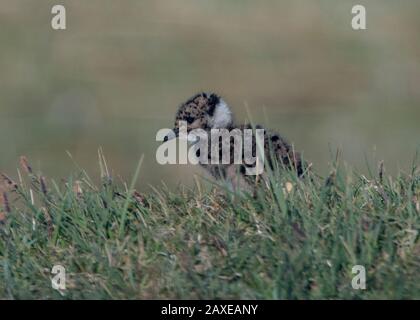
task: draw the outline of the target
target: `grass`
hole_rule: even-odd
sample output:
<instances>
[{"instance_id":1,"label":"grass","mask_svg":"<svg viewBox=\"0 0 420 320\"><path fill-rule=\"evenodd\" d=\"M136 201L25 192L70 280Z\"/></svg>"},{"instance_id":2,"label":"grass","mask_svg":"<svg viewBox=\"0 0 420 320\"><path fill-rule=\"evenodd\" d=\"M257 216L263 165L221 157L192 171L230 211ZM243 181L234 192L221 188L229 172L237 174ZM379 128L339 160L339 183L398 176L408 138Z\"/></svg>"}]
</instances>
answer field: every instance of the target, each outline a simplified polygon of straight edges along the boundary
<instances>
[{"instance_id":1,"label":"grass","mask_svg":"<svg viewBox=\"0 0 420 320\"><path fill-rule=\"evenodd\" d=\"M420 244L418 232L420 225L420 174L415 162L412 172L402 173L395 177L386 176L381 165L378 172L367 178L334 161L330 176L323 178L311 173L307 179L299 179L292 173L272 172L268 186L260 187L257 197L236 195L201 180L191 189L181 186L175 193L162 186L144 195L133 190L139 169L130 186L110 176L104 157L100 152L101 184L97 187L84 171L63 181L50 180L35 172L25 158L21 159L22 170L15 182L4 174L0 208L0 299L145 299L152 298L293 299L420 299ZM51 268L58 263L66 268L66 290L59 292L51 287ZM353 265L363 265L366 269L366 290L356 290L351 287Z\"/></svg>"}]
</instances>

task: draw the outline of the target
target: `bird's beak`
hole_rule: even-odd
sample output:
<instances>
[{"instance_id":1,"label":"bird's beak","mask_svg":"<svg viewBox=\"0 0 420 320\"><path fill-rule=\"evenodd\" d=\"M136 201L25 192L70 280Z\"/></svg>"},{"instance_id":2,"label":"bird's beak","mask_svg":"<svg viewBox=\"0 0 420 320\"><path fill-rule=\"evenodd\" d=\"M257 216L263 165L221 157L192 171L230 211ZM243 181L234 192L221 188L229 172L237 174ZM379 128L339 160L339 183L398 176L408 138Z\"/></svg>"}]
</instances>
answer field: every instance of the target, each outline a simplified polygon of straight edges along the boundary
<instances>
[{"instance_id":1,"label":"bird's beak","mask_svg":"<svg viewBox=\"0 0 420 320\"><path fill-rule=\"evenodd\" d=\"M178 128L174 128L169 134L164 137L163 142L166 142L173 139L177 138L179 135L179 130Z\"/></svg>"}]
</instances>

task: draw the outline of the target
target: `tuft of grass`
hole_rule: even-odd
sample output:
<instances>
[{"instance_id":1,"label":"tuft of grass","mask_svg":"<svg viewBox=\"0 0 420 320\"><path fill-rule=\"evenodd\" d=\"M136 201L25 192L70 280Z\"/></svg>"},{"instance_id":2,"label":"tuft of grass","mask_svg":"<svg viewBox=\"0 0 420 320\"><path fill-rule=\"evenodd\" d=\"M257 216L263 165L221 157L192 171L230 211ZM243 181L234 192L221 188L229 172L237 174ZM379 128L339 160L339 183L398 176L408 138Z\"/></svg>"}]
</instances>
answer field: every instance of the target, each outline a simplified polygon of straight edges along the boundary
<instances>
[{"instance_id":1,"label":"tuft of grass","mask_svg":"<svg viewBox=\"0 0 420 320\"><path fill-rule=\"evenodd\" d=\"M274 170L253 196L230 193L222 188L197 180L194 188L181 187L175 193L164 186L154 188L149 194L141 194L134 190L141 160L130 185L114 180L100 151L101 184L97 187L84 171L58 183L34 172L26 158L21 159L22 173L17 182L5 174L1 174L0 219L0 299L140 299L155 298L206 299L420 299L420 244L418 231L420 226L420 172L414 163L412 171L393 177L385 175L382 163L377 174L369 179L334 161L329 177L320 177L309 172L306 178L300 179L292 172ZM51 287L52 269L55 264L66 268L66 290L58 291ZM366 268L366 290L352 289L352 268L357 264Z\"/></svg>"}]
</instances>

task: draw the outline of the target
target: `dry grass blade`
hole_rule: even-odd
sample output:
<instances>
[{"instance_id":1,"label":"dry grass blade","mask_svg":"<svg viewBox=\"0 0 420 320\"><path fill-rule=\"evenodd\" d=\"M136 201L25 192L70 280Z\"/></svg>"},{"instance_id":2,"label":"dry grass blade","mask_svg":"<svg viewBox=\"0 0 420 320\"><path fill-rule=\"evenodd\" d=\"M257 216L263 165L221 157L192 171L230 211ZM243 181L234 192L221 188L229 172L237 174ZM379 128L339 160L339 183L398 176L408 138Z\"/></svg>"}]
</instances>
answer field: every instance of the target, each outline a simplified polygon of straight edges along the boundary
<instances>
[{"instance_id":1,"label":"dry grass blade","mask_svg":"<svg viewBox=\"0 0 420 320\"><path fill-rule=\"evenodd\" d=\"M10 213L10 205L9 205L6 191L1 187L0 188L0 224L3 224L6 220L6 213ZM4 211L1 210L1 208L2 206Z\"/></svg>"},{"instance_id":2,"label":"dry grass blade","mask_svg":"<svg viewBox=\"0 0 420 320\"><path fill-rule=\"evenodd\" d=\"M10 191L11 190L17 191L18 189L18 184L15 182L9 177L5 174L1 173L0 176L3 180L4 183Z\"/></svg>"},{"instance_id":3,"label":"dry grass blade","mask_svg":"<svg viewBox=\"0 0 420 320\"><path fill-rule=\"evenodd\" d=\"M20 164L22 168L26 173L31 175L33 174L33 170L29 163L28 159L24 156L21 156L20 159Z\"/></svg>"},{"instance_id":4,"label":"dry grass blade","mask_svg":"<svg viewBox=\"0 0 420 320\"><path fill-rule=\"evenodd\" d=\"M42 210L44 214L44 216L47 226L48 238L52 239L52 235L54 231L54 228L52 218L47 208L43 207Z\"/></svg>"},{"instance_id":5,"label":"dry grass blade","mask_svg":"<svg viewBox=\"0 0 420 320\"><path fill-rule=\"evenodd\" d=\"M48 198L48 193L46 181L45 177L41 176L40 178L40 182L41 190L42 194L47 198Z\"/></svg>"},{"instance_id":6,"label":"dry grass blade","mask_svg":"<svg viewBox=\"0 0 420 320\"><path fill-rule=\"evenodd\" d=\"M384 167L384 162L383 160L379 162L378 170L379 180L380 184L383 184L384 170L385 170Z\"/></svg>"},{"instance_id":7,"label":"dry grass blade","mask_svg":"<svg viewBox=\"0 0 420 320\"><path fill-rule=\"evenodd\" d=\"M81 188L82 182L80 180L76 180L74 183L73 187L73 191L76 195L78 198L82 197L83 193L82 186Z\"/></svg>"},{"instance_id":8,"label":"dry grass blade","mask_svg":"<svg viewBox=\"0 0 420 320\"><path fill-rule=\"evenodd\" d=\"M3 187L0 187L0 205L2 205L4 210L6 213L10 213L11 211L10 202L9 204L8 196L6 190L5 191Z\"/></svg>"}]
</instances>

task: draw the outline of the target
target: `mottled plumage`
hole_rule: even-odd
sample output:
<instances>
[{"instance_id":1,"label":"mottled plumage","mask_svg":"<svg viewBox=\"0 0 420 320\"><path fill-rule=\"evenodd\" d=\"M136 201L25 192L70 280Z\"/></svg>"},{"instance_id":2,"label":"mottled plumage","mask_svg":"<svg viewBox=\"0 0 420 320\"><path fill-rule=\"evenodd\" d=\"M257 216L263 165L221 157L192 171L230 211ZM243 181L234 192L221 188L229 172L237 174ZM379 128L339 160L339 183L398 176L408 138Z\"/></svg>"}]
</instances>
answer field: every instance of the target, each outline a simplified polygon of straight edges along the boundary
<instances>
[{"instance_id":1,"label":"mottled plumage","mask_svg":"<svg viewBox=\"0 0 420 320\"><path fill-rule=\"evenodd\" d=\"M209 149L208 156L210 161L211 155L211 147L210 130L215 128L231 130L238 129L242 131L245 129L253 129L251 125L250 124L238 125L234 123L232 112L224 100L214 93L206 93L202 92L192 97L180 105L176 113L174 133L178 136L180 121L187 121L187 132L189 132L194 129L202 129L208 132L209 140ZM264 143L265 165L269 165L272 169L276 160L287 169L296 171L299 176L303 174L303 165L300 154L294 151L293 147L284 138L274 131L265 129ZM218 180L226 180L234 190L244 190L252 192L256 181L264 180L264 172L261 180L254 176L245 174L246 168L255 166L255 164L251 165L242 160L242 164L234 164L234 139L231 139L230 144L231 148L230 157L230 162L227 164L202 164L200 165ZM256 153L257 147L254 132L252 151L254 157ZM222 143L218 142L219 148L220 160L222 155ZM254 129L263 129L262 127L257 125ZM241 156L244 157L244 151Z\"/></svg>"}]
</instances>

